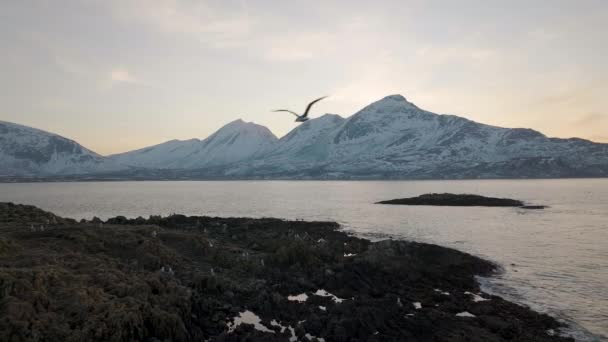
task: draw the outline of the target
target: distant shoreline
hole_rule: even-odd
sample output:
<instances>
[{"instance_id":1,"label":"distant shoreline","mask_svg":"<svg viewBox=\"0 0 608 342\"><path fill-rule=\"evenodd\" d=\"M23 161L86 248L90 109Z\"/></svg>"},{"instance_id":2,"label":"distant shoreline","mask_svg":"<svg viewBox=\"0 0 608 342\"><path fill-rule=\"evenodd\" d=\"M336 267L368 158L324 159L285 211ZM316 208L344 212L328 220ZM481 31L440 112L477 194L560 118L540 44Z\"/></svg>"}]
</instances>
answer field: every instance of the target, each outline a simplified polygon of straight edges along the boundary
<instances>
[{"instance_id":1,"label":"distant shoreline","mask_svg":"<svg viewBox=\"0 0 608 342\"><path fill-rule=\"evenodd\" d=\"M0 184L21 183L65 183L88 182L137 182L156 181L161 182L184 181L482 181L486 180L490 181L503 180L567 180L590 179L608 179L608 177L542 177L534 178L530 177L510 178L499 177L495 178L383 178L365 177L335 178L311 178L307 177L297 178L275 178L237 177L233 178L221 177L195 178L118 178L96 177L4 177L0 176Z\"/></svg>"}]
</instances>

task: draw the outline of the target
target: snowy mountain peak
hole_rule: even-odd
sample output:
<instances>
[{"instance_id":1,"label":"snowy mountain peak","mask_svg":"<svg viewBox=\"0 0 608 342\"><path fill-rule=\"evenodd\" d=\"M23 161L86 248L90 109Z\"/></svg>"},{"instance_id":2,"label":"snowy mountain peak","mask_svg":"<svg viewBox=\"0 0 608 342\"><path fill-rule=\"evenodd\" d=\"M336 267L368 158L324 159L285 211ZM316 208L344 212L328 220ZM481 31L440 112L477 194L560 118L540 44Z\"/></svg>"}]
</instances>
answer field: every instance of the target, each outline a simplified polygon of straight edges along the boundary
<instances>
[{"instance_id":1,"label":"snowy mountain peak","mask_svg":"<svg viewBox=\"0 0 608 342\"><path fill-rule=\"evenodd\" d=\"M371 104L374 106L397 107L404 107L416 109L420 109L414 103L410 102L402 95L398 94L393 94L395 95L390 95L383 98Z\"/></svg>"},{"instance_id":2,"label":"snowy mountain peak","mask_svg":"<svg viewBox=\"0 0 608 342\"><path fill-rule=\"evenodd\" d=\"M328 120L336 120L336 119L340 120L344 120L344 118L337 114L327 113L326 113L321 116L317 118L319 119Z\"/></svg>"},{"instance_id":3,"label":"snowy mountain peak","mask_svg":"<svg viewBox=\"0 0 608 342\"><path fill-rule=\"evenodd\" d=\"M313 138L320 131L324 131L335 128L341 124L346 120L340 116L335 114L325 114L319 117L311 119L297 126L293 129L279 141L284 141L292 139L297 136L306 139Z\"/></svg>"},{"instance_id":4,"label":"snowy mountain peak","mask_svg":"<svg viewBox=\"0 0 608 342\"><path fill-rule=\"evenodd\" d=\"M405 120L418 119L427 120L439 115L428 112L421 109L412 103L406 100L406 98L401 95L392 95L383 98L365 107L347 120L352 123L354 122L361 123L366 122L369 124L376 125L372 122L381 121L389 124L394 120L404 121Z\"/></svg>"},{"instance_id":5,"label":"snowy mountain peak","mask_svg":"<svg viewBox=\"0 0 608 342\"><path fill-rule=\"evenodd\" d=\"M248 123L243 120L239 118L239 119L234 120L224 125L222 128L225 127L237 127L244 126Z\"/></svg>"},{"instance_id":6,"label":"snowy mountain peak","mask_svg":"<svg viewBox=\"0 0 608 342\"><path fill-rule=\"evenodd\" d=\"M4 134L13 133L21 134L24 139L26 136L31 138L35 136L51 138L56 138L67 142L72 143L78 148L85 150L93 155L99 156L94 152L89 150L77 144L75 141L50 132L35 128L10 122L0 120L0 134Z\"/></svg>"},{"instance_id":7,"label":"snowy mountain peak","mask_svg":"<svg viewBox=\"0 0 608 342\"><path fill-rule=\"evenodd\" d=\"M193 139L184 141L175 140L147 148L111 156L115 160L129 165L148 168L171 169L195 169L233 163L251 158L269 149L278 139L268 128L251 122L246 122L241 119L237 119L223 126L204 140Z\"/></svg>"},{"instance_id":8,"label":"snowy mountain peak","mask_svg":"<svg viewBox=\"0 0 608 342\"><path fill-rule=\"evenodd\" d=\"M4 121L0 121L0 175L43 175L66 174L79 174L97 172L114 171L126 168L108 161L103 157L85 148L74 141L52 133L33 128Z\"/></svg>"},{"instance_id":9,"label":"snowy mountain peak","mask_svg":"<svg viewBox=\"0 0 608 342\"><path fill-rule=\"evenodd\" d=\"M333 139L334 143L340 143L363 144L369 146L375 145L379 141L383 139L388 139L395 132L400 132L404 130L410 130L426 126L425 122L433 121L438 115L422 110L412 103L407 101L402 95L390 95L365 107L349 118L335 135Z\"/></svg>"},{"instance_id":10,"label":"snowy mountain peak","mask_svg":"<svg viewBox=\"0 0 608 342\"><path fill-rule=\"evenodd\" d=\"M245 134L255 134L265 136L272 140L277 140L276 136L266 127L252 122L247 122L241 119L237 119L223 126L217 131L208 138L219 135L230 135L236 132L241 132Z\"/></svg>"}]
</instances>

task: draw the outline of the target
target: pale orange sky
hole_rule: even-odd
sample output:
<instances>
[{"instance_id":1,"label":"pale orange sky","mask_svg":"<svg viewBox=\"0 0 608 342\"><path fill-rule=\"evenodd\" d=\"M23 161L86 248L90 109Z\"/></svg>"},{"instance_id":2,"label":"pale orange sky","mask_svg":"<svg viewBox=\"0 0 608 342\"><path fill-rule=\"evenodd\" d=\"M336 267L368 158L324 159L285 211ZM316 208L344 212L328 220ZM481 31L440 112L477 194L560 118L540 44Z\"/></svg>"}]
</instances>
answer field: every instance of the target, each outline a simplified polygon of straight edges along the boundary
<instances>
[{"instance_id":1,"label":"pale orange sky","mask_svg":"<svg viewBox=\"0 0 608 342\"><path fill-rule=\"evenodd\" d=\"M121 152L174 139L204 138L226 123L239 118L265 125L280 137L295 126L292 116L269 111L280 106L299 111L311 99L328 94L332 96L315 107L316 115L328 112L348 116L371 102L390 94L400 93L420 107L438 113L454 114L488 124L509 127L530 127L553 137L580 137L608 143L608 63L608 2L587 0L505 1L300 1L199 1L157 0L61 1L27 1L0 2L0 119L32 126L67 136L102 154Z\"/></svg>"}]
</instances>

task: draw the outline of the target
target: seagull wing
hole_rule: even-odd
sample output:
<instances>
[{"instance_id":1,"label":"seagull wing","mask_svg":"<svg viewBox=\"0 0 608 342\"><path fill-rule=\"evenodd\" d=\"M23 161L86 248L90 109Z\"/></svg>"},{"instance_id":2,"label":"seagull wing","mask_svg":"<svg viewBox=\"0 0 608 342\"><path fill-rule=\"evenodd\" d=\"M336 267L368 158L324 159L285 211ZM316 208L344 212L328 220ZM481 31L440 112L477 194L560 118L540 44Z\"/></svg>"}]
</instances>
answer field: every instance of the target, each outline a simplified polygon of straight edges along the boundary
<instances>
[{"instance_id":1,"label":"seagull wing","mask_svg":"<svg viewBox=\"0 0 608 342\"><path fill-rule=\"evenodd\" d=\"M308 105L302 117L307 117L308 114L312 106L319 101L320 101L328 96L324 96L315 100L308 104Z\"/></svg>"},{"instance_id":2,"label":"seagull wing","mask_svg":"<svg viewBox=\"0 0 608 342\"><path fill-rule=\"evenodd\" d=\"M301 117L298 114L292 111L284 109L279 109L277 110L272 111L275 112L287 112L292 114L296 116L297 117Z\"/></svg>"}]
</instances>

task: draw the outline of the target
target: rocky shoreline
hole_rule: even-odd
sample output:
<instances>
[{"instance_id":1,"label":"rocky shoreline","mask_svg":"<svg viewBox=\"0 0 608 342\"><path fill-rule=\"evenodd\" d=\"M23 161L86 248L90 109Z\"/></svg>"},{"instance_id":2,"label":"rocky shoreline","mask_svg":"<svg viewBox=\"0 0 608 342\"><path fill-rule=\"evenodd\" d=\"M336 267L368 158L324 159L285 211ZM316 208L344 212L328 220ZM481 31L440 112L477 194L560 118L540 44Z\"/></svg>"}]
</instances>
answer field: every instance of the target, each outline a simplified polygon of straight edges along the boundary
<instances>
[{"instance_id":1,"label":"rocky shoreline","mask_svg":"<svg viewBox=\"0 0 608 342\"><path fill-rule=\"evenodd\" d=\"M178 215L131 219L117 217L107 220L77 221L60 217L31 206L0 203L0 340L15 341L376 341L570 341L553 333L561 326L555 319L480 291L474 275L491 275L497 267L492 263L459 251L428 244L389 240L374 242L347 235L333 222L286 221L277 219L225 218Z\"/></svg>"}]
</instances>

